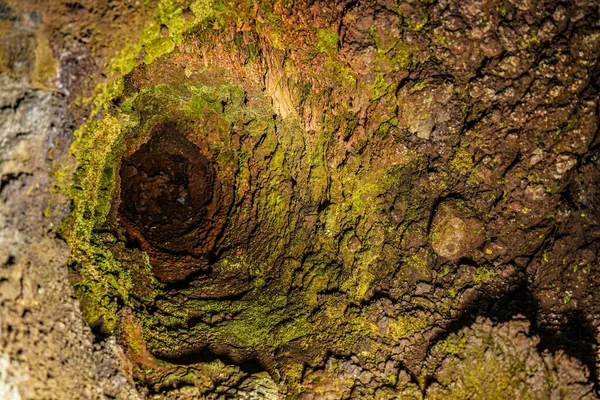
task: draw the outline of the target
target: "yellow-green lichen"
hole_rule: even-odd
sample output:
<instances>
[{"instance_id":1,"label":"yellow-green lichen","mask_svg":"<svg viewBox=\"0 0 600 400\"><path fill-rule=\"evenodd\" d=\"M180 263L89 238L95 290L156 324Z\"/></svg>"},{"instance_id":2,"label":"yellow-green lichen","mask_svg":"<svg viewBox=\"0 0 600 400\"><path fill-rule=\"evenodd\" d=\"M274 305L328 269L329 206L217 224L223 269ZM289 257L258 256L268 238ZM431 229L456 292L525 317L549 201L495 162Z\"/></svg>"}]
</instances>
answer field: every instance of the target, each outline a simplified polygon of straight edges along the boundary
<instances>
[{"instance_id":1,"label":"yellow-green lichen","mask_svg":"<svg viewBox=\"0 0 600 400\"><path fill-rule=\"evenodd\" d=\"M473 169L474 164L473 159L473 155L465 149L461 149L456 152L451 162L450 167L453 170L461 174L466 175L471 173Z\"/></svg>"},{"instance_id":2,"label":"yellow-green lichen","mask_svg":"<svg viewBox=\"0 0 600 400\"><path fill-rule=\"evenodd\" d=\"M492 281L495 276L495 270L489 267L479 267L475 269L474 276L474 281L477 285L478 284L484 283Z\"/></svg>"},{"instance_id":3,"label":"yellow-green lichen","mask_svg":"<svg viewBox=\"0 0 600 400\"><path fill-rule=\"evenodd\" d=\"M317 45L317 50L332 56L336 55L339 41L339 36L337 32L333 30L329 30L319 29L316 34L318 42Z\"/></svg>"},{"instance_id":4,"label":"yellow-green lichen","mask_svg":"<svg viewBox=\"0 0 600 400\"><path fill-rule=\"evenodd\" d=\"M416 316L416 315L409 314L407 315L402 315L388 321L389 323L387 335L391 338L396 341L409 338L427 326L428 322L426 318Z\"/></svg>"}]
</instances>

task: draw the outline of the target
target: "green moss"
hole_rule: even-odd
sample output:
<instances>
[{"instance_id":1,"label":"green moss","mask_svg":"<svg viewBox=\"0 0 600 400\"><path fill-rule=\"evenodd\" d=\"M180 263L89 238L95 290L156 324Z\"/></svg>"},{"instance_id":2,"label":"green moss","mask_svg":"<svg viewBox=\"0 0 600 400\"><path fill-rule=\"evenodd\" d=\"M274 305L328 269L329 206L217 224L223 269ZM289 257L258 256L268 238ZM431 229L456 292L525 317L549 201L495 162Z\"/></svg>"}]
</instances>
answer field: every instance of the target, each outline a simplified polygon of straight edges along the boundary
<instances>
[{"instance_id":1,"label":"green moss","mask_svg":"<svg viewBox=\"0 0 600 400\"><path fill-rule=\"evenodd\" d=\"M519 43L519 48L522 50L527 50L534 46L539 44L540 43L537 37L533 36L529 38L524 40Z\"/></svg>"},{"instance_id":2,"label":"green moss","mask_svg":"<svg viewBox=\"0 0 600 400\"><path fill-rule=\"evenodd\" d=\"M472 172L474 164L473 159L473 155L465 149L459 149L455 154L451 162L450 167L453 170L459 173L464 175L469 174Z\"/></svg>"},{"instance_id":3,"label":"green moss","mask_svg":"<svg viewBox=\"0 0 600 400\"><path fill-rule=\"evenodd\" d=\"M438 277L442 278L447 275L450 271L450 269L448 265L445 265L443 269L437 273Z\"/></svg>"},{"instance_id":4,"label":"green moss","mask_svg":"<svg viewBox=\"0 0 600 400\"><path fill-rule=\"evenodd\" d=\"M129 304L129 294L132 288L132 283L128 271L124 270L119 262L115 260L111 252L103 247L102 239L95 234L92 241L81 245L74 253L72 257L81 267L79 271L82 280L75 285L75 292L83 305L82 310L87 322L91 325L101 324L107 332L111 332L115 329L118 319L117 313L119 308L119 303Z\"/></svg>"},{"instance_id":5,"label":"green moss","mask_svg":"<svg viewBox=\"0 0 600 400\"><path fill-rule=\"evenodd\" d=\"M429 21L429 15L428 13L424 13L424 14L419 21L415 22L412 21L408 19L405 19L405 23L407 24L408 29L413 31L418 32L424 29L428 23Z\"/></svg>"},{"instance_id":6,"label":"green moss","mask_svg":"<svg viewBox=\"0 0 600 400\"><path fill-rule=\"evenodd\" d=\"M316 34L318 42L317 45L317 50L320 52L325 53L331 56L337 55L339 39L339 36L337 32L333 30L329 30L319 29Z\"/></svg>"},{"instance_id":7,"label":"green moss","mask_svg":"<svg viewBox=\"0 0 600 400\"><path fill-rule=\"evenodd\" d=\"M395 48L393 53L390 59L392 66L394 66L401 70L406 70L413 66L416 62L416 58L414 57L414 53L418 48L415 46L411 46L403 44Z\"/></svg>"},{"instance_id":8,"label":"green moss","mask_svg":"<svg viewBox=\"0 0 600 400\"><path fill-rule=\"evenodd\" d=\"M354 71L337 59L337 57L329 57L324 64L324 68L331 73L337 82L343 87L349 89L355 88L357 84L357 80Z\"/></svg>"},{"instance_id":9,"label":"green moss","mask_svg":"<svg viewBox=\"0 0 600 400\"><path fill-rule=\"evenodd\" d=\"M273 305L268 303L246 303L235 305L239 313L235 319L229 323L213 331L213 334L222 340L237 347L252 347L257 348L266 347L275 348L275 344L272 341L270 333L284 318L281 311L275 312Z\"/></svg>"},{"instance_id":10,"label":"green moss","mask_svg":"<svg viewBox=\"0 0 600 400\"><path fill-rule=\"evenodd\" d=\"M111 195L113 190L112 183L114 179L116 156L115 151L119 144L122 137L122 130L128 126L128 119L119 119L111 114L97 121L92 121L75 131L71 152L77 162L77 169L74 176L75 184L71 187L70 194L74 204L74 209L67 219L66 224L67 228L63 229L64 235L71 248L79 248L81 243L88 242L91 238L92 229L103 223L110 206Z\"/></svg>"},{"instance_id":11,"label":"green moss","mask_svg":"<svg viewBox=\"0 0 600 400\"><path fill-rule=\"evenodd\" d=\"M495 270L491 268L485 267L479 267L475 269L474 277L474 281L476 284L485 283L492 281L495 276Z\"/></svg>"},{"instance_id":12,"label":"green moss","mask_svg":"<svg viewBox=\"0 0 600 400\"><path fill-rule=\"evenodd\" d=\"M116 97L122 92L122 76L131 72L135 66L142 62L151 63L157 58L172 52L176 44L180 44L184 33L199 25L210 18L214 18L219 12L211 0L182 1L172 0L160 0L156 9L152 10L153 15L143 31L140 37L127 44L109 60L105 67L108 74L106 82L99 84L96 90L98 94L93 100L92 116L96 114L103 106ZM167 37L162 37L161 26L166 26L169 31ZM194 17L185 16L184 11L188 6Z\"/></svg>"},{"instance_id":13,"label":"green moss","mask_svg":"<svg viewBox=\"0 0 600 400\"><path fill-rule=\"evenodd\" d=\"M422 81L418 81L410 90L411 93L421 91L426 88L430 86L430 83L429 83L424 80L420 80Z\"/></svg>"},{"instance_id":14,"label":"green moss","mask_svg":"<svg viewBox=\"0 0 600 400\"><path fill-rule=\"evenodd\" d=\"M442 45L442 46L447 48L448 46L447 40L446 37L440 35L436 35L435 38L436 41Z\"/></svg>"},{"instance_id":15,"label":"green moss","mask_svg":"<svg viewBox=\"0 0 600 400\"><path fill-rule=\"evenodd\" d=\"M422 318L417 317L413 315L407 314L409 315L402 315L396 318L389 320L388 334L393 340L397 341L411 337L418 332L425 328L428 324L427 320Z\"/></svg>"},{"instance_id":16,"label":"green moss","mask_svg":"<svg viewBox=\"0 0 600 400\"><path fill-rule=\"evenodd\" d=\"M169 36L164 38L159 38L151 42L144 46L145 52L146 52L145 59L145 63L151 63L157 58L165 54L167 54L173 51L175 47L175 42Z\"/></svg>"},{"instance_id":17,"label":"green moss","mask_svg":"<svg viewBox=\"0 0 600 400\"><path fill-rule=\"evenodd\" d=\"M428 270L428 262L424 255L420 253L409 255L403 257L403 268L409 269L413 273L418 271L422 272Z\"/></svg>"},{"instance_id":18,"label":"green moss","mask_svg":"<svg viewBox=\"0 0 600 400\"><path fill-rule=\"evenodd\" d=\"M529 387L516 385L518 380L523 379L523 374L527 374L525 363L520 353L514 354L503 353L503 344L495 342L491 334L486 335L477 343L467 343L466 338L461 334L454 334L434 347L433 353L441 356L440 360L444 359L445 365L451 365L456 364L456 368L446 366L436 377L441 387L428 397L435 399L488 398L492 399L533 398ZM535 387L536 393L540 390L546 389ZM449 355L455 358L449 358L444 355Z\"/></svg>"},{"instance_id":19,"label":"green moss","mask_svg":"<svg viewBox=\"0 0 600 400\"><path fill-rule=\"evenodd\" d=\"M384 96L387 92L390 85L386 81L383 73L378 73L373 84L370 88L371 92L373 93L371 97L371 101L375 101L379 99Z\"/></svg>"}]
</instances>

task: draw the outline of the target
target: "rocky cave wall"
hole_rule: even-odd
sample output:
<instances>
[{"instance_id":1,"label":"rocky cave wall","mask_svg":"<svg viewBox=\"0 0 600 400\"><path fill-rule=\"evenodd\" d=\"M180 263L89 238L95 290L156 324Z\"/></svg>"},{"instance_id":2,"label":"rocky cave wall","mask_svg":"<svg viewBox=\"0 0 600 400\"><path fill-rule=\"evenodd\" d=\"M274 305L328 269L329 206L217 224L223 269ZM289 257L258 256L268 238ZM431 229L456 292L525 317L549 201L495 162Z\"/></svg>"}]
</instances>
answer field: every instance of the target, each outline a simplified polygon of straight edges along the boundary
<instances>
[{"instance_id":1,"label":"rocky cave wall","mask_svg":"<svg viewBox=\"0 0 600 400\"><path fill-rule=\"evenodd\" d=\"M166 1L137 3L106 1L1 3L0 185L0 394L7 398L440 398L596 398L598 385L599 265L598 149L600 10L596 2L448 1Z\"/></svg>"}]
</instances>

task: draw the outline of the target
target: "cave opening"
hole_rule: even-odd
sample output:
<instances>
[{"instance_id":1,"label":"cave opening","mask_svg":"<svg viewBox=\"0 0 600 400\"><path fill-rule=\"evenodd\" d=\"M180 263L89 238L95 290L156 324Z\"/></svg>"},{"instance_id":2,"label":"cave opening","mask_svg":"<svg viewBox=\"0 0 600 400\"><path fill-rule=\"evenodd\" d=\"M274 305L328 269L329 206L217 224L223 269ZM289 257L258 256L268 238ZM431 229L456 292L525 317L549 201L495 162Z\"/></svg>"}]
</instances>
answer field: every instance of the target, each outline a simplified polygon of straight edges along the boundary
<instances>
[{"instance_id":1,"label":"cave opening","mask_svg":"<svg viewBox=\"0 0 600 400\"><path fill-rule=\"evenodd\" d=\"M130 156L123 159L120 171L121 187L121 202L119 210L121 224L132 241L144 243L162 251L192 253L196 243L188 239L188 234L197 229L207 212L207 206L213 198L214 172L209 161L194 144L187 140L184 134L177 128L176 124L167 122L158 126L153 133L151 139Z\"/></svg>"}]
</instances>

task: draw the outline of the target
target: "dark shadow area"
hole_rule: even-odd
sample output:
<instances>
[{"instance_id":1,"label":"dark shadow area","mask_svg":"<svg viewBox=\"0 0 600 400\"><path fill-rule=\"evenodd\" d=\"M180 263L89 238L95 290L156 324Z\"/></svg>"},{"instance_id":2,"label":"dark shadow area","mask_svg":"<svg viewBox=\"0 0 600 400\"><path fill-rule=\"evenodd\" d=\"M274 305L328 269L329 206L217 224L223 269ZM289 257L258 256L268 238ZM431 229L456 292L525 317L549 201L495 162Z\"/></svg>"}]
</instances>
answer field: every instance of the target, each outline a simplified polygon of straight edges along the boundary
<instances>
[{"instance_id":1,"label":"dark shadow area","mask_svg":"<svg viewBox=\"0 0 600 400\"><path fill-rule=\"evenodd\" d=\"M157 128L149 142L144 144L128 158L123 159L120 171L121 185L121 205L119 209L121 219L129 222L125 227L130 237L135 238L140 235L154 246L168 251L183 252L192 250L195 244L186 242L181 238L196 228L206 213L206 206L212 199L214 176L211 164L195 145L188 141L173 123L165 123ZM132 247L139 247L139 240L131 239Z\"/></svg>"},{"instance_id":2,"label":"dark shadow area","mask_svg":"<svg viewBox=\"0 0 600 400\"><path fill-rule=\"evenodd\" d=\"M594 385L594 389L597 393L600 387L597 377L597 371L595 359L595 349L598 344L595 338L595 330L591 322L587 320L583 311L577 310L555 316L556 323L549 324L543 321L540 308L526 282L521 281L512 286L509 290L497 293L484 293L473 301L463 313L449 324L443 333L433 339L430 344L429 349L449 336L474 323L478 316L486 317L495 322L507 322L519 314L524 315L531 323L530 333L539 337L538 351L542 352L546 350L553 353L561 349L568 355L581 361L588 369L590 373L589 379Z\"/></svg>"},{"instance_id":3,"label":"dark shadow area","mask_svg":"<svg viewBox=\"0 0 600 400\"><path fill-rule=\"evenodd\" d=\"M600 390L600 383L597 378L598 373L595 360L595 349L598 344L595 339L595 329L586 318L584 312L580 310L574 310L562 315L560 323L555 325L543 324L536 324L534 332L542 339L538 345L539 350L548 350L551 352L562 350L567 354L580 360L583 364L587 366L590 372L590 379L594 384L594 390L598 393Z\"/></svg>"},{"instance_id":4,"label":"dark shadow area","mask_svg":"<svg viewBox=\"0 0 600 400\"><path fill-rule=\"evenodd\" d=\"M91 330L93 335L93 343L95 344L99 344L103 342L111 336L111 335L106 329L102 321L97 322L97 323L90 325Z\"/></svg>"}]
</instances>

